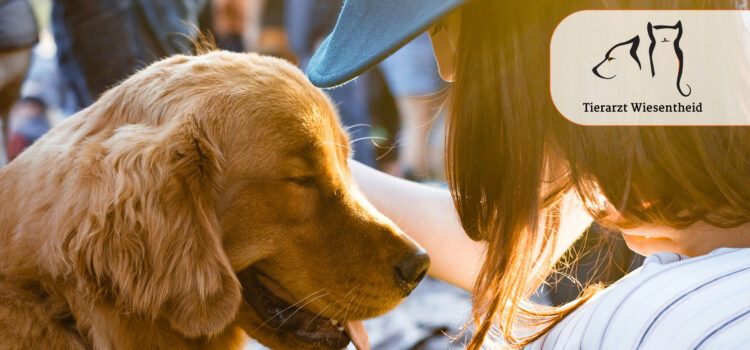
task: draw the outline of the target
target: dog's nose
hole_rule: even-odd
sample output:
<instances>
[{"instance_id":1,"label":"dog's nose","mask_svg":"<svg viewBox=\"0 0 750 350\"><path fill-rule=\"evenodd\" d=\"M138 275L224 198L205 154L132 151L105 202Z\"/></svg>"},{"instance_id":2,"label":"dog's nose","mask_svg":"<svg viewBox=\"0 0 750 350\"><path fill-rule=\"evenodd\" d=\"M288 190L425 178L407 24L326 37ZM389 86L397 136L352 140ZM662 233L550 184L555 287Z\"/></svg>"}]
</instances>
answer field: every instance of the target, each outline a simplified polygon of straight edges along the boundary
<instances>
[{"instance_id":1,"label":"dog's nose","mask_svg":"<svg viewBox=\"0 0 750 350\"><path fill-rule=\"evenodd\" d=\"M397 272L397 277L401 279L401 282L404 282L410 291L419 283L426 274L430 263L430 259L428 255L425 251L420 249L417 253L410 256L396 265L395 268Z\"/></svg>"}]
</instances>

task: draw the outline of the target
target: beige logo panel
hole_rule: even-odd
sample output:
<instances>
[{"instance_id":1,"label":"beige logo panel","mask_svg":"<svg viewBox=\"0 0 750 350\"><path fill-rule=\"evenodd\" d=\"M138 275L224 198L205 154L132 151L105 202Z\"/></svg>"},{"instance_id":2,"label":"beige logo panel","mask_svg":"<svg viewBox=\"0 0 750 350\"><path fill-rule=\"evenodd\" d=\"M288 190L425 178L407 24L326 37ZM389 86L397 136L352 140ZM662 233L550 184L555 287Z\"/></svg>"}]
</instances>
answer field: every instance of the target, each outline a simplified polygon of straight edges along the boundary
<instances>
[{"instance_id":1,"label":"beige logo panel","mask_svg":"<svg viewBox=\"0 0 750 350\"><path fill-rule=\"evenodd\" d=\"M551 40L550 78L552 99L559 112L573 122L586 125L750 125L750 11L736 11L673 10L662 11L644 10L591 10L573 13L558 25Z\"/></svg>"}]
</instances>

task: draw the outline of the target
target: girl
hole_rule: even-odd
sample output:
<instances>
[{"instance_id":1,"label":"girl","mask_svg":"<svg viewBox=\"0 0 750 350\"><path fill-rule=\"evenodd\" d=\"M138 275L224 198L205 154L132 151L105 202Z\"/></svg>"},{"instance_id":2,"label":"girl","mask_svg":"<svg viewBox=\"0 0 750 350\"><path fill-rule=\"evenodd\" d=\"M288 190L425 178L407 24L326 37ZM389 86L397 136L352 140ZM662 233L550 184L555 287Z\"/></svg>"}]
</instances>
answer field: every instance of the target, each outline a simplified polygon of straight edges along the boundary
<instances>
[{"instance_id":1,"label":"girl","mask_svg":"<svg viewBox=\"0 0 750 350\"><path fill-rule=\"evenodd\" d=\"M350 0L345 3L336 28L314 56L307 71L313 83L331 87L353 78L426 28L430 35L442 78L452 82L447 131L446 160L450 194L393 178L355 163L350 168L369 200L427 249L432 258L431 275L466 288L473 288L476 332L467 348L477 350L494 330L505 345L535 348L647 348L750 347L750 183L750 129L744 127L589 127L572 124L557 112L549 95L549 42L556 25L569 14L584 9L736 8L735 0L673 1L508 1L494 0L442 1L412 0L406 1ZM589 290L579 300L555 309L532 304L527 300L560 256L588 223L587 218L620 230L631 249L648 257L644 266L603 291Z\"/></svg>"}]
</instances>

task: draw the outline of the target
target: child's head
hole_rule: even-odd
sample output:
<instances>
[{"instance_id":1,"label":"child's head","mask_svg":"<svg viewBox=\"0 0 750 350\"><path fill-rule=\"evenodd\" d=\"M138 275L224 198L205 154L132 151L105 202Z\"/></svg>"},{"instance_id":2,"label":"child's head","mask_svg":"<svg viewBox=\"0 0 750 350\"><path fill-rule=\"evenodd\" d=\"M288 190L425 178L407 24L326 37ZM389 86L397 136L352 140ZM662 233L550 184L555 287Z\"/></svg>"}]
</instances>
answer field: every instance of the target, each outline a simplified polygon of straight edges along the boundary
<instances>
[{"instance_id":1,"label":"child's head","mask_svg":"<svg viewBox=\"0 0 750 350\"><path fill-rule=\"evenodd\" d=\"M669 251L690 255L705 253L699 242L713 237L703 234L712 230L716 239L727 238L716 235L716 228L731 228L747 223L750 218L750 187L746 180L750 175L750 160L747 156L750 146L750 128L739 127L582 127L570 124L562 125L554 137L569 166L569 177L592 215L601 223L622 230L629 245L641 254ZM689 226L695 230L684 232Z\"/></svg>"},{"instance_id":2,"label":"child's head","mask_svg":"<svg viewBox=\"0 0 750 350\"><path fill-rule=\"evenodd\" d=\"M565 122L553 126L550 138L555 144L547 157L558 157L564 165L563 182L575 191L592 217L601 225L620 231L631 249L642 255L647 255L662 251L669 251L690 256L705 254L718 247L745 244L750 241L750 235L738 236L737 232L750 227L750 188L743 179L750 177L750 160L745 156L750 147L750 129L743 127L587 127Z\"/></svg>"}]
</instances>

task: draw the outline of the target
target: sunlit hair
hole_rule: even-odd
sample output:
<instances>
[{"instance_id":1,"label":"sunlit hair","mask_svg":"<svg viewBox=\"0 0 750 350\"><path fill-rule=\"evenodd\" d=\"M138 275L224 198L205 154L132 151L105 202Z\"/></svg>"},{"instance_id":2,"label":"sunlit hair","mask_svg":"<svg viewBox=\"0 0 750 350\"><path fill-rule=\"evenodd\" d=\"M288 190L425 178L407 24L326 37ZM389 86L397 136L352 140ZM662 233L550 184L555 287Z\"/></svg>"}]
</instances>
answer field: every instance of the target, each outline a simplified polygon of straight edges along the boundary
<instances>
[{"instance_id":1,"label":"sunlit hair","mask_svg":"<svg viewBox=\"0 0 750 350\"><path fill-rule=\"evenodd\" d=\"M549 43L555 26L567 15L581 9L732 8L735 1L574 1L525 1L473 0L462 7L462 21L449 114L446 155L448 180L463 227L471 239L488 241L488 254L475 286L473 317L477 330L468 348L479 349L488 335L512 347L520 347L538 338L593 294L591 289L576 301L557 309L531 304L527 299L554 263L551 257L557 235L557 205L562 193L574 188L594 218L603 218L602 197L619 212L618 226L627 227L648 223L684 228L700 220L721 227L735 227L750 219L750 129L743 127L583 127L570 123L558 113L551 102L549 88Z\"/></svg>"}]
</instances>

